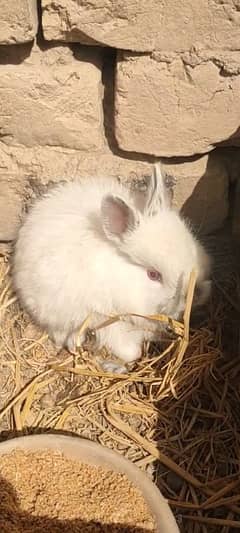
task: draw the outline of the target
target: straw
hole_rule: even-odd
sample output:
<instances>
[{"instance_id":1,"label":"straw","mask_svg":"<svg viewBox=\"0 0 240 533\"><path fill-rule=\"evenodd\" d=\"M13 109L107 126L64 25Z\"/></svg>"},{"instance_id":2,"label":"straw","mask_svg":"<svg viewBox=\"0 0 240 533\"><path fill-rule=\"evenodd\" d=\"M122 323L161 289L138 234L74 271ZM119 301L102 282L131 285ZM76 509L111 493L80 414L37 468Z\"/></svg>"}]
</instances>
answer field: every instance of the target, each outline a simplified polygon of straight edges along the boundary
<instances>
[{"instance_id":1,"label":"straw","mask_svg":"<svg viewBox=\"0 0 240 533\"><path fill-rule=\"evenodd\" d=\"M183 323L170 319L164 315L152 315L145 318L141 313L134 315L129 314L107 317L97 325L96 331L120 321L133 321L137 317L150 330L156 321L169 326L174 334L168 340L164 334L164 345L146 348L142 359L125 374L105 373L98 362L100 358L110 358L105 349L92 353L79 347L79 355L74 357L63 351L59 354L44 331L36 329L28 337L28 329L31 325L30 319L21 309L11 289L7 256L0 256L0 428L4 435L16 430L24 433L48 430L70 431L114 449L124 455L143 469L153 468L155 482L166 497L186 533L197 531L210 532L215 531L216 527L240 529L239 474L240 441L238 436L240 420L239 361L237 355L239 351L239 322L237 298L240 285L238 276L235 271L223 267L226 279L217 281L212 302L201 326L191 330L190 321L196 274L192 273L190 278ZM83 336L90 324L91 317L86 317L79 332L79 337Z\"/></svg>"}]
</instances>

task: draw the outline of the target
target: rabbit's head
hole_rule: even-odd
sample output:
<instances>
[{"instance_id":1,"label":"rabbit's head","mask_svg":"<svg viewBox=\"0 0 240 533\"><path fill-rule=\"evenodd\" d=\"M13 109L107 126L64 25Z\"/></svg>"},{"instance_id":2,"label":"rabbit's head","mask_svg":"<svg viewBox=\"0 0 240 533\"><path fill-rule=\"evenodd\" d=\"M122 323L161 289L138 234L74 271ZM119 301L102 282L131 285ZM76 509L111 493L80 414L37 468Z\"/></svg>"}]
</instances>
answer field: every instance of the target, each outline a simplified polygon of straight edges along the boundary
<instances>
[{"instance_id":1,"label":"rabbit's head","mask_svg":"<svg viewBox=\"0 0 240 533\"><path fill-rule=\"evenodd\" d=\"M155 165L144 204L140 208L136 206L134 201L127 201L120 196L108 195L103 198L101 209L104 232L108 239L112 241L118 249L118 253L123 254L128 262L136 266L136 276L143 278L141 285L145 297L149 303L148 308L155 312L165 313L174 318L180 317L185 307L189 279L192 269L196 271L197 279L194 297L194 306L203 305L207 300L211 292L210 269L210 260L204 249L194 236L185 222L176 211L171 208L169 191L165 184L160 167Z\"/></svg>"}]
</instances>

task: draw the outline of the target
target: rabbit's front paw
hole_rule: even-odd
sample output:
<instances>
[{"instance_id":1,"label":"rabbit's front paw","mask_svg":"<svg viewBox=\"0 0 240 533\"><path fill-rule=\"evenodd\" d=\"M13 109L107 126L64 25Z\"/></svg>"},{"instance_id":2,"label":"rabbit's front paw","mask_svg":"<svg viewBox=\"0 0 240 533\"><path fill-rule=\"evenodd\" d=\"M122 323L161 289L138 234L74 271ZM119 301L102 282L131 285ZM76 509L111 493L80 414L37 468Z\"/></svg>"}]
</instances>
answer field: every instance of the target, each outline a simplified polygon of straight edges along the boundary
<instances>
[{"instance_id":1,"label":"rabbit's front paw","mask_svg":"<svg viewBox=\"0 0 240 533\"><path fill-rule=\"evenodd\" d=\"M51 336L52 340L54 343L58 352L64 347L66 335L63 332L55 330L52 334Z\"/></svg>"},{"instance_id":2,"label":"rabbit's front paw","mask_svg":"<svg viewBox=\"0 0 240 533\"><path fill-rule=\"evenodd\" d=\"M77 333L75 332L73 332L73 333L69 335L67 339L66 346L69 352L74 355L78 355L78 348L81 344L81 340L78 337Z\"/></svg>"},{"instance_id":3,"label":"rabbit's front paw","mask_svg":"<svg viewBox=\"0 0 240 533\"><path fill-rule=\"evenodd\" d=\"M116 355L123 361L127 363L131 363L137 360L141 357L141 348L139 344L133 343L130 343L126 344L117 350Z\"/></svg>"},{"instance_id":4,"label":"rabbit's front paw","mask_svg":"<svg viewBox=\"0 0 240 533\"><path fill-rule=\"evenodd\" d=\"M128 372L126 367L120 364L112 362L113 361L100 361L99 363L102 369L106 372L112 373L119 374L127 373Z\"/></svg>"}]
</instances>

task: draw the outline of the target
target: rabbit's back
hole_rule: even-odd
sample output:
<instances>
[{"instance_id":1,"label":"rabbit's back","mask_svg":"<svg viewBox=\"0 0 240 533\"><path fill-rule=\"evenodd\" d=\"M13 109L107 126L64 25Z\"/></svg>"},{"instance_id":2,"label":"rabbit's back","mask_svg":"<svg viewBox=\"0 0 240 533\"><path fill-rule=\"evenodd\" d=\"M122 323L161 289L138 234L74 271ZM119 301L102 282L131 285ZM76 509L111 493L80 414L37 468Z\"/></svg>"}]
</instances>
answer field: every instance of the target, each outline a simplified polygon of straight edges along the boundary
<instances>
[{"instance_id":1,"label":"rabbit's back","mask_svg":"<svg viewBox=\"0 0 240 533\"><path fill-rule=\"evenodd\" d=\"M109 193L119 194L128 196L128 192L114 181L109 180L92 180L65 184L57 188L37 202L27 216L25 222L20 230L16 244L13 262L13 278L15 287L25 306L41 325L45 326L50 321L53 327L64 327L65 323L74 322L77 309L79 319L82 311L84 319L91 306L90 300L99 302L98 291L102 292L102 287L106 280L106 270L111 262L112 268L116 259L116 254L105 238L100 221L100 207L103 196ZM106 302L106 307L111 307L111 303ZM96 274L99 280L96 284ZM91 289L93 293L91 298Z\"/></svg>"}]
</instances>

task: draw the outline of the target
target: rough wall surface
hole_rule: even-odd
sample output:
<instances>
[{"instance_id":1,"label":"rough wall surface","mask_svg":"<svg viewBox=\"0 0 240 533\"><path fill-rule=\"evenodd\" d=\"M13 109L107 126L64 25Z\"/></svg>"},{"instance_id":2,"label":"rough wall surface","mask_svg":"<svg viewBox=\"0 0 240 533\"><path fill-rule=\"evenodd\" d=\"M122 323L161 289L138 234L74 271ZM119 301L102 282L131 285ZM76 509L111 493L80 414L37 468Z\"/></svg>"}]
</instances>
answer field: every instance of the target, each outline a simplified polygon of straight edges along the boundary
<instances>
[{"instance_id":1,"label":"rough wall surface","mask_svg":"<svg viewBox=\"0 0 240 533\"><path fill-rule=\"evenodd\" d=\"M121 0L93 0L89 3L82 0L42 0L43 16L43 31L46 39L53 40L75 41L90 44L96 43L128 51L119 53L117 64L115 110L116 136L120 148L124 150L169 157L194 155L210 151L221 142L238 143L240 116L239 96L240 76L240 57L239 46L240 24L240 0L202 0L194 2L190 0L173 0L169 3L165 0ZM149 55L142 55L138 52L145 52Z\"/></svg>"},{"instance_id":2,"label":"rough wall surface","mask_svg":"<svg viewBox=\"0 0 240 533\"><path fill-rule=\"evenodd\" d=\"M0 242L14 239L21 220L33 200L59 181L105 175L114 176L129 185L144 189L154 161L164 157L163 165L174 180L173 202L192 222L198 232L205 234L220 228L229 214L229 184L233 173L235 182L240 178L240 167L233 160L233 154L214 147L223 144L237 145L240 141L240 53L239 49L240 21L240 0L201 0L197 2L172 0L170 9L167 0L90 0L42 0L38 16L42 17L43 37L40 23L38 32L37 6L35 0L0 1L1 15L0 54ZM236 214L240 209L238 193L234 207ZM117 47L116 54L105 47ZM235 228L239 228L239 218L235 217Z\"/></svg>"},{"instance_id":3,"label":"rough wall surface","mask_svg":"<svg viewBox=\"0 0 240 533\"><path fill-rule=\"evenodd\" d=\"M240 52L229 52L221 53L205 52L199 53L194 52L181 55L163 56L156 53L150 56L125 53L119 55L116 78L115 118L117 142L122 150L153 154L157 156L185 156L208 152L215 146L235 133L240 123Z\"/></svg>"},{"instance_id":4,"label":"rough wall surface","mask_svg":"<svg viewBox=\"0 0 240 533\"><path fill-rule=\"evenodd\" d=\"M170 0L110 0L93 0L89 2L82 0L42 0L43 12L43 25L44 35L47 40L62 40L80 42L84 43L94 41L104 45L122 49L144 52L156 50L173 51L183 51L199 44L204 48L238 49L239 45L240 21L239 0Z\"/></svg>"},{"instance_id":5,"label":"rough wall surface","mask_svg":"<svg viewBox=\"0 0 240 533\"><path fill-rule=\"evenodd\" d=\"M38 23L37 4L37 0L0 0L0 44L10 44L27 42L33 40L37 32Z\"/></svg>"},{"instance_id":6,"label":"rough wall surface","mask_svg":"<svg viewBox=\"0 0 240 533\"><path fill-rule=\"evenodd\" d=\"M101 66L100 55L92 52L90 62L88 49L76 49L75 54L66 46L51 47L47 49L40 49L36 44L25 47L26 57L16 65L11 63L12 57L12 48L9 49L9 58L0 47L0 80L1 102L0 125L1 135L5 143L13 145L21 144L27 147L43 145L61 146L81 150L95 150L100 147L103 141L102 99ZM1 65L1 58L10 62ZM14 50L14 57L17 58L18 50Z\"/></svg>"}]
</instances>

